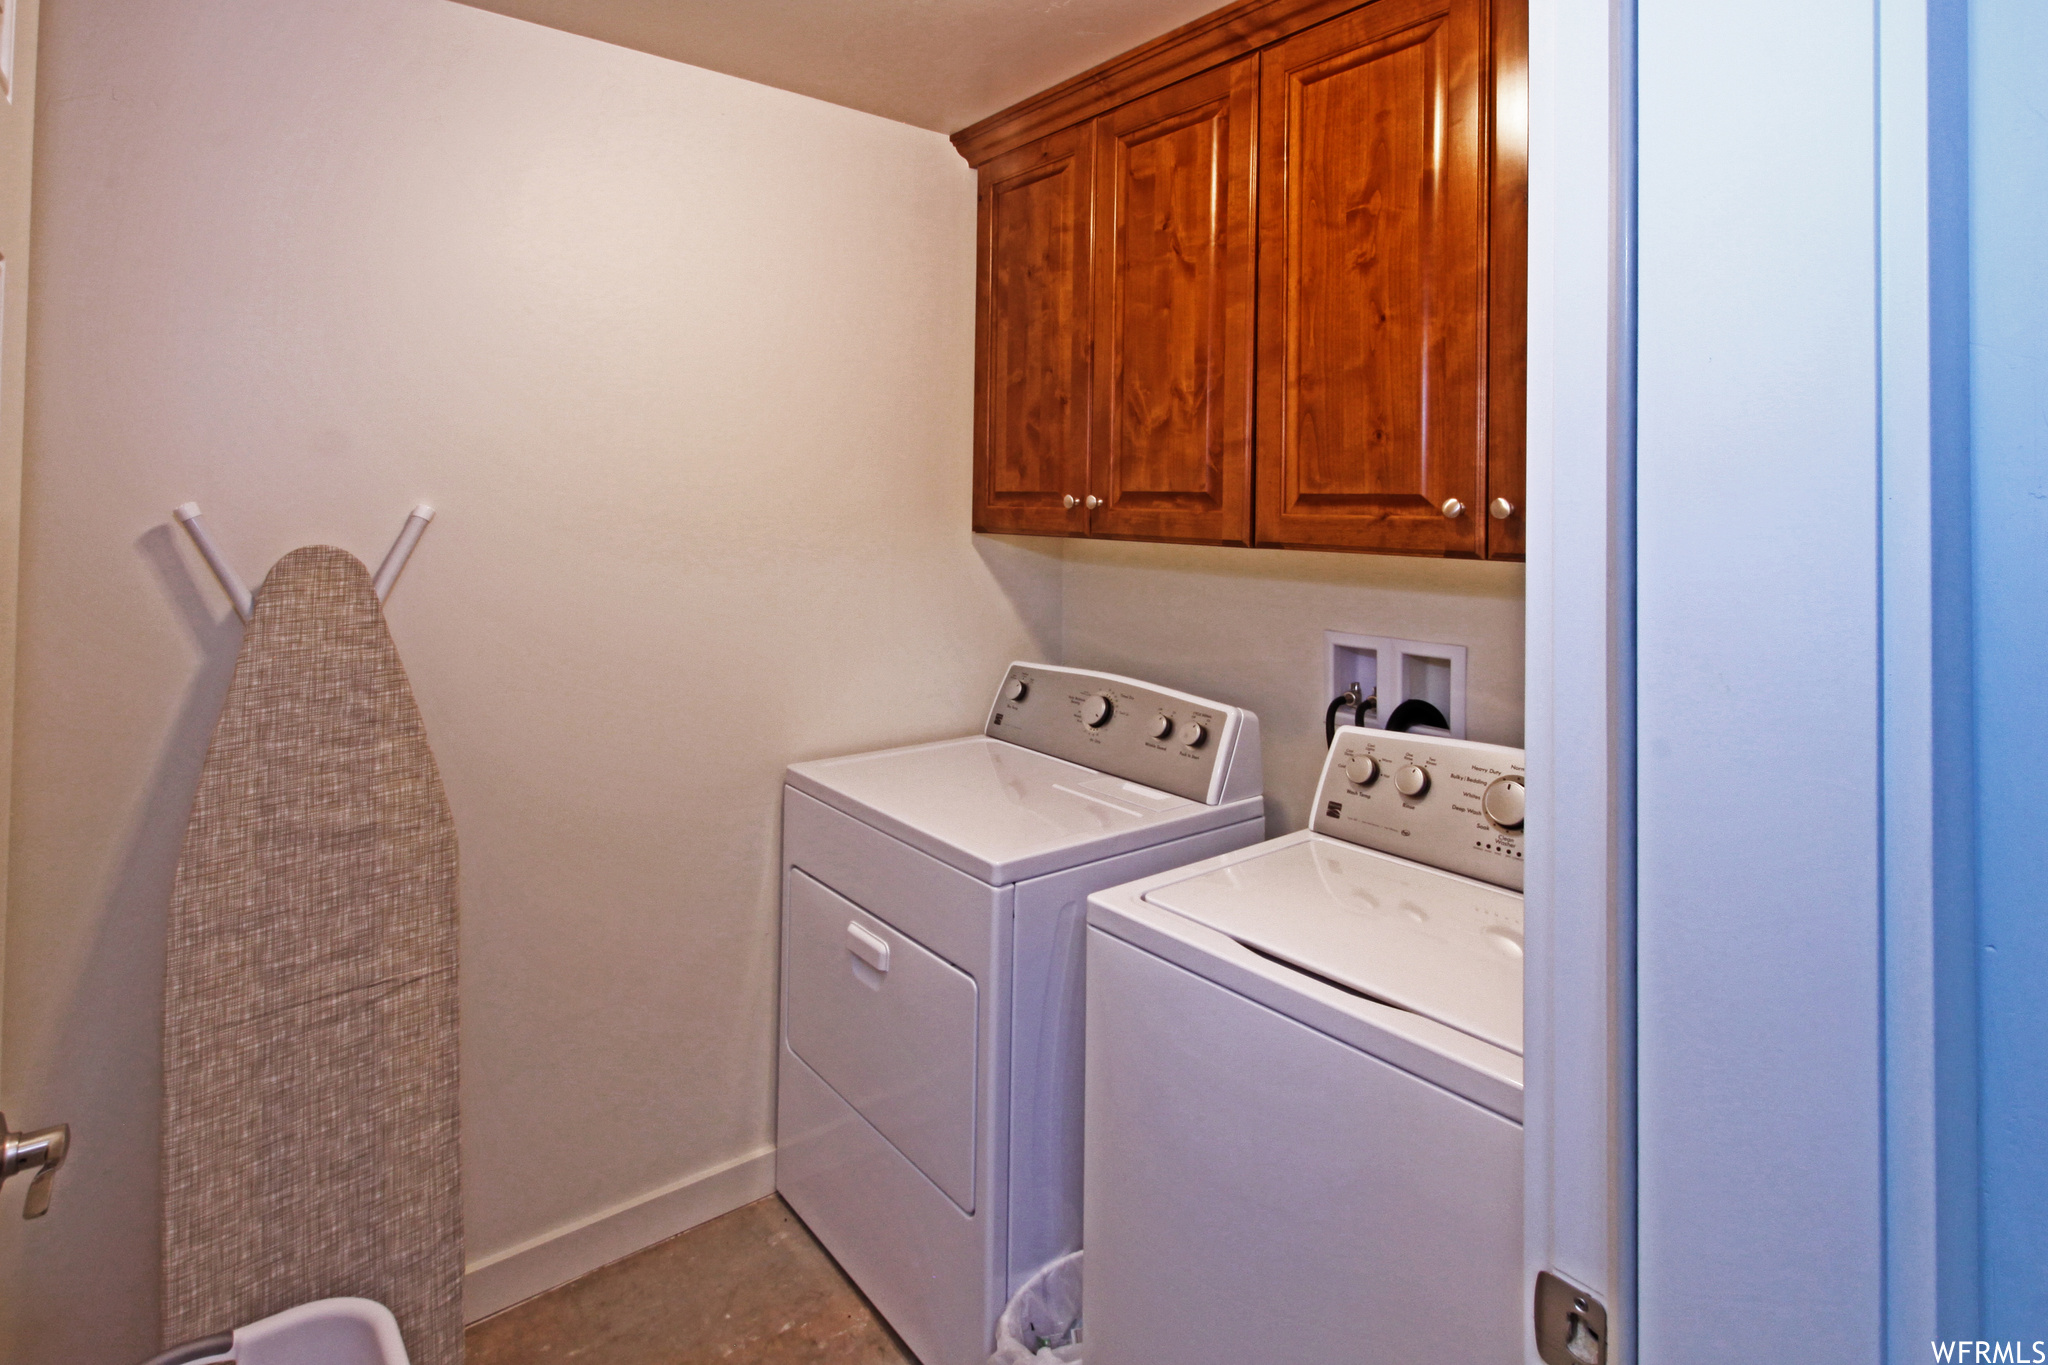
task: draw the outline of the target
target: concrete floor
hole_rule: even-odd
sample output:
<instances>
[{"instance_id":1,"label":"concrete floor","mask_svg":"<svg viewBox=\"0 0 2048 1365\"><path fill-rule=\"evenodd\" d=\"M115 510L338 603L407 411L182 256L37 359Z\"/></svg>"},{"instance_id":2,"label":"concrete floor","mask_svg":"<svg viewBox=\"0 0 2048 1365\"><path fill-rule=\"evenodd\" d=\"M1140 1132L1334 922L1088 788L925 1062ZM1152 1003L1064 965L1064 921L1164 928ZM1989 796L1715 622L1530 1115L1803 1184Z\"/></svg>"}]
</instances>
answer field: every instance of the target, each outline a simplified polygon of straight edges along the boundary
<instances>
[{"instance_id":1,"label":"concrete floor","mask_svg":"<svg viewBox=\"0 0 2048 1365\"><path fill-rule=\"evenodd\" d=\"M916 1365L916 1361L779 1197L770 1196L469 1326L466 1335L467 1365L545 1365L573 1361L602 1365Z\"/></svg>"}]
</instances>

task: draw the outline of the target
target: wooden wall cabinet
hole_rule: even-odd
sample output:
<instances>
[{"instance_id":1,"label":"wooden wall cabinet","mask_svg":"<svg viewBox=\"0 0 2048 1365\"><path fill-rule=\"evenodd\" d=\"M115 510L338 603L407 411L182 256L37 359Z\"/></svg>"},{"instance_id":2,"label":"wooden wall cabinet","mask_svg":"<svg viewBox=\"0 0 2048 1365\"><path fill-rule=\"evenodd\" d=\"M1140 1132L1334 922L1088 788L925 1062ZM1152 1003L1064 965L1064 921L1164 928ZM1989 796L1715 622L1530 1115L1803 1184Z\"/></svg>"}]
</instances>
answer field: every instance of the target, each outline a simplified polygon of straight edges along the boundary
<instances>
[{"instance_id":1,"label":"wooden wall cabinet","mask_svg":"<svg viewBox=\"0 0 2048 1365\"><path fill-rule=\"evenodd\" d=\"M1069 533L1250 544L1254 272L1252 161L1256 135L1257 63L1249 57L1132 102L1083 125L1051 134L982 166L976 524L979 530Z\"/></svg>"},{"instance_id":2,"label":"wooden wall cabinet","mask_svg":"<svg viewBox=\"0 0 2048 1365\"><path fill-rule=\"evenodd\" d=\"M1482 551L1486 478L1483 423L1485 222L1479 70L1484 51L1472 0L1377 0L1363 9L1276 45L1262 54L1261 149L1263 163L1281 170L1262 185L1258 537L1263 543L1473 555Z\"/></svg>"},{"instance_id":3,"label":"wooden wall cabinet","mask_svg":"<svg viewBox=\"0 0 2048 1365\"><path fill-rule=\"evenodd\" d=\"M1054 134L982 166L978 218L980 233L977 342L975 515L977 529L1035 533L1069 533L1087 529L1081 498L1087 486L1092 297L1090 279L1092 140L1087 126Z\"/></svg>"},{"instance_id":4,"label":"wooden wall cabinet","mask_svg":"<svg viewBox=\"0 0 2048 1365\"><path fill-rule=\"evenodd\" d=\"M1255 253L1252 173L1257 105L1257 60L1246 58L1133 102L1095 121L1095 315L1089 491L1096 500L1087 529L1097 535L1248 544L1251 538Z\"/></svg>"},{"instance_id":5,"label":"wooden wall cabinet","mask_svg":"<svg viewBox=\"0 0 2048 1365\"><path fill-rule=\"evenodd\" d=\"M1245 0L954 136L981 176L975 515L976 530L1520 559L1523 481L1526 0Z\"/></svg>"}]
</instances>

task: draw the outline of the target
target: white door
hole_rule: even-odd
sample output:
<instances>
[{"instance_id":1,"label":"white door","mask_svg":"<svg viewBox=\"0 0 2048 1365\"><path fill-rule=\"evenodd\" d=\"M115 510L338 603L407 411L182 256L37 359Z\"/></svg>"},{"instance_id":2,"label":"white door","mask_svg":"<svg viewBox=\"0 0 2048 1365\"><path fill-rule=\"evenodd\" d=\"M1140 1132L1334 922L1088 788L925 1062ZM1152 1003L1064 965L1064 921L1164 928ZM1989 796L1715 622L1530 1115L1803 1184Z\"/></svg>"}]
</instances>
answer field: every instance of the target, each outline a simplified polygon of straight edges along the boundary
<instances>
[{"instance_id":1,"label":"white door","mask_svg":"<svg viewBox=\"0 0 2048 1365\"><path fill-rule=\"evenodd\" d=\"M1526 1206L1527 1290L1550 1271L1607 1311L1603 1350L1580 1359L1688 1365L1786 1349L1813 1361L1920 1360L1938 1331L1935 1270L1943 1111L1937 1095L1940 752L1933 720L1944 670L1940 543L1929 500L1944 476L1931 440L1930 180L1945 149L1930 132L1942 24L1956 21L1915 0L1700 6L1677 0L1533 0L1531 59L1529 770Z\"/></svg>"},{"instance_id":2,"label":"white door","mask_svg":"<svg viewBox=\"0 0 2048 1365\"><path fill-rule=\"evenodd\" d=\"M1633 867L1633 453L1628 241L1626 4L1613 0L1531 0L1528 513L1526 740L1532 836L1526 869L1524 1351L1529 1365L1540 1361L1533 1306L1541 1276L1587 1300L1578 1357L1614 1365L1634 1359L1630 1283L1634 1241L1631 1118Z\"/></svg>"}]
</instances>

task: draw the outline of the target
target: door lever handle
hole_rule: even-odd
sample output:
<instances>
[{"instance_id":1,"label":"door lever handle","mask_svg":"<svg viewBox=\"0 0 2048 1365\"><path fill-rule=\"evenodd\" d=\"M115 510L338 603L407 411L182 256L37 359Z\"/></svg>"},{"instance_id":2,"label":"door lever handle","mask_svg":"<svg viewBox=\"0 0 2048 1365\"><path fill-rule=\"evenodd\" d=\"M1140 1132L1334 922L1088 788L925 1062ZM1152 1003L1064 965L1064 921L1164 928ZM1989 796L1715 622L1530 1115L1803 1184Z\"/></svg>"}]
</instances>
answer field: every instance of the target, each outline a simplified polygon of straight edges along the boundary
<instances>
[{"instance_id":1,"label":"door lever handle","mask_svg":"<svg viewBox=\"0 0 2048 1365\"><path fill-rule=\"evenodd\" d=\"M55 1175L67 1156L70 1135L67 1123L39 1130L18 1132L8 1129L4 1115L0 1115L0 1183L27 1169L35 1169L23 1210L24 1219L34 1219L46 1214L50 1205Z\"/></svg>"}]
</instances>

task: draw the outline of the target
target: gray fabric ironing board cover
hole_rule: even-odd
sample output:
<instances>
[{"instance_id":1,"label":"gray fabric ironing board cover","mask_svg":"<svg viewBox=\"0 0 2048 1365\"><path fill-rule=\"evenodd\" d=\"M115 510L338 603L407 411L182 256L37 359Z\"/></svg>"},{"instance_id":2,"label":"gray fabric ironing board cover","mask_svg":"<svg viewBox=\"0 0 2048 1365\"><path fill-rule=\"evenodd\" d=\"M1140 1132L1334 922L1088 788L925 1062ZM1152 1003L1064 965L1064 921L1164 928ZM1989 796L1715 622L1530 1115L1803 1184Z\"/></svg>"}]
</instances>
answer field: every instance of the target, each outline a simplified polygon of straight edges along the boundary
<instances>
[{"instance_id":1,"label":"gray fabric ironing board cover","mask_svg":"<svg viewBox=\"0 0 2048 1365\"><path fill-rule=\"evenodd\" d=\"M166 970L162 1324L167 1344L223 1332L310 1299L357 1295L384 1303L398 1318L414 1365L458 1365L462 1349L457 1073L457 849L453 821L418 711L364 566L345 551L318 545L287 554L263 583L203 769L178 868L169 920Z\"/></svg>"}]
</instances>

